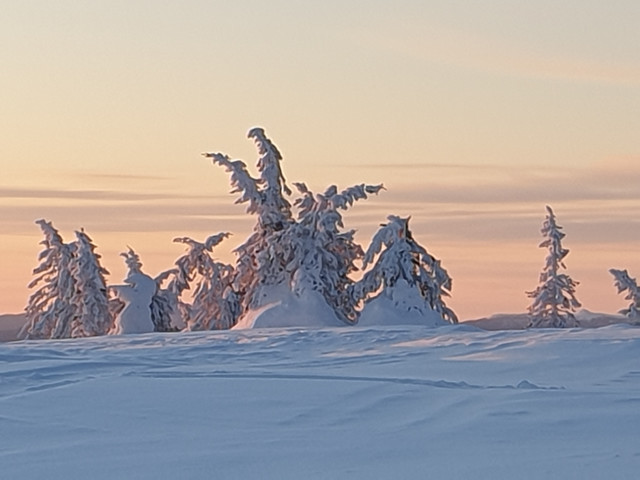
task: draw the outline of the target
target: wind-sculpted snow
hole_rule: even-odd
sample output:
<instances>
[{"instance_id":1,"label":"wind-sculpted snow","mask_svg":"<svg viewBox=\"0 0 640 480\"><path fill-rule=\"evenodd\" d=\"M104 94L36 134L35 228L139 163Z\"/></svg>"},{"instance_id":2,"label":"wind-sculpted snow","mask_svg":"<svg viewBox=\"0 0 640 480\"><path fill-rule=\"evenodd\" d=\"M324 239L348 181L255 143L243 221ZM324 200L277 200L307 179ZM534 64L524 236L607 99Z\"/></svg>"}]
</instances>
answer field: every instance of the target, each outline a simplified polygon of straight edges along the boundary
<instances>
[{"instance_id":1,"label":"wind-sculpted snow","mask_svg":"<svg viewBox=\"0 0 640 480\"><path fill-rule=\"evenodd\" d=\"M640 464L637 428L640 423L640 329L625 324L581 331L577 329L488 332L462 325L435 328L409 327L215 331L47 341L0 343L0 461L2 478L28 479L109 478L228 478L451 478L635 478Z\"/></svg>"}]
</instances>

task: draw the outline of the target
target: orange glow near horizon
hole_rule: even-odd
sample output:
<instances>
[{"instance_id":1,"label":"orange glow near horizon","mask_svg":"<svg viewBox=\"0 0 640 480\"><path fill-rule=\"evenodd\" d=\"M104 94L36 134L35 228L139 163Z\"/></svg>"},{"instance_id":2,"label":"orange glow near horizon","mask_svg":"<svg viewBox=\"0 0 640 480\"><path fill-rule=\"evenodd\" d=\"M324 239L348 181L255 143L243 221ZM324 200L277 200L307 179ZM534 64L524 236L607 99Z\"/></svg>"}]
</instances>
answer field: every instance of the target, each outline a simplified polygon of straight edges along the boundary
<instances>
[{"instance_id":1,"label":"orange glow near horizon","mask_svg":"<svg viewBox=\"0 0 640 480\"><path fill-rule=\"evenodd\" d=\"M235 233L219 247L222 260L233 261L231 250L243 241L254 221L234 201L227 174L200 155L206 151L221 151L254 167L256 152L245 132L261 125L283 154L283 170L288 182L303 181L316 192L331 184L384 183L388 190L356 205L345 215L346 228L356 228L363 247L388 214L412 216L411 227L418 241L443 262L455 281L450 303L463 319L522 310L529 304L524 291L534 289L544 258L539 233L546 203L553 206L566 236L568 273L581 283L577 293L585 308L613 313L626 304L615 292L608 268L623 268L640 277L640 59L637 48L638 1L622 0L613 4L580 1L459 3L398 1L361 3L348 0L309 3L286 0L238 2L82 2L8 2L0 19L0 50L4 56L0 88L2 141L0 145L0 314L24 308L41 238L35 219L50 219L68 241L82 226L93 238L115 284L125 275L120 252L132 245L151 275L169 268L182 251L171 239L184 235L200 238L225 230Z\"/></svg>"},{"instance_id":2,"label":"orange glow near horizon","mask_svg":"<svg viewBox=\"0 0 640 480\"><path fill-rule=\"evenodd\" d=\"M525 292L534 289L547 252L537 247L541 239L538 232L544 216L542 207L532 214L529 209L522 207L522 214L513 219L507 213L502 220L496 206L489 221L484 222L482 209L460 217L442 207L433 217L419 207L428 205L419 201L412 205L403 203L401 208L380 197L373 197L355 205L346 216L346 228L356 228L358 241L366 248L378 224L385 221L386 213L404 214L414 211L411 225L416 239L441 261L454 280L452 297L446 301L464 321L497 313L523 313L530 302ZM87 230L96 243L104 266L110 271L109 284L119 284L125 275L125 266L118 254L131 245L141 256L145 271L153 275L170 268L183 250L182 245L172 243L173 237L187 235L200 239L221 231L232 231L233 235L216 249L218 258L231 264L235 258L232 250L248 236L254 220L250 215L238 215L245 207L234 206L230 215L234 228L223 228L230 225L223 214L220 222L212 222L209 230L196 226L190 230L172 231L168 229L148 232ZM570 216L588 215L591 210L570 209L568 204L565 208L571 215L563 215L563 208L555 208L559 223L564 226L567 234L564 244L571 252L566 261L569 274L580 282L578 298L588 310L612 313L625 306L625 300L616 293L608 268L628 268L631 274L640 270L637 253L627 241L615 241L600 243L602 239L585 240L575 231L584 219L576 223ZM28 235L3 235L3 240L12 254L3 259L2 308L4 312L20 312L26 303L29 292L24 288L31 279L30 271L37 263L41 235L35 223ZM60 229L66 241L73 239L73 230ZM509 228L521 229L523 224L527 225L526 232L517 231L509 238ZM218 200L209 206L212 213L221 207ZM189 218L189 206L184 205L184 216ZM496 238L502 237L502 241L491 241L492 229ZM230 205L236 197L229 195L226 200Z\"/></svg>"}]
</instances>

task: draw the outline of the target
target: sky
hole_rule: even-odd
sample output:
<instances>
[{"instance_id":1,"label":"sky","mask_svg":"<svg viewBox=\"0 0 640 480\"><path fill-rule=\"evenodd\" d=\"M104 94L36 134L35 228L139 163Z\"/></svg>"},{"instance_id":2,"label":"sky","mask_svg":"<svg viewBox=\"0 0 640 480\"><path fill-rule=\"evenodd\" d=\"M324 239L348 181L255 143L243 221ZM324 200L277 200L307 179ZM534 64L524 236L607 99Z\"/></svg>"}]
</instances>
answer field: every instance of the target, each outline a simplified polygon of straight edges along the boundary
<instances>
[{"instance_id":1,"label":"sky","mask_svg":"<svg viewBox=\"0 0 640 480\"><path fill-rule=\"evenodd\" d=\"M544 263L545 250L538 248L546 204L552 206L566 234L567 272L580 283L576 295L588 310L612 313L627 305L615 289L608 268L627 268L632 276L640 275L640 5L636 0L610 2L582 0L520 2L506 1L283 1L16 1L0 0L0 106L0 312L19 312L25 307L42 237L35 219L50 219L68 242L81 227L94 238L111 283L121 283L125 269L120 253L130 246L138 251L148 274L167 270L184 250L171 239L182 235L200 239L223 230L235 234L218 249L221 260L233 261L232 249L245 239L254 222L234 201L225 171L200 155L204 151L224 152L253 166L258 155L245 133L253 126L262 126L281 152L287 181L303 181L319 192L331 184L384 183L388 190L353 207L345 218L364 248L388 214L410 216L414 237L438 258L453 278L451 305L462 319L526 310Z\"/></svg>"}]
</instances>

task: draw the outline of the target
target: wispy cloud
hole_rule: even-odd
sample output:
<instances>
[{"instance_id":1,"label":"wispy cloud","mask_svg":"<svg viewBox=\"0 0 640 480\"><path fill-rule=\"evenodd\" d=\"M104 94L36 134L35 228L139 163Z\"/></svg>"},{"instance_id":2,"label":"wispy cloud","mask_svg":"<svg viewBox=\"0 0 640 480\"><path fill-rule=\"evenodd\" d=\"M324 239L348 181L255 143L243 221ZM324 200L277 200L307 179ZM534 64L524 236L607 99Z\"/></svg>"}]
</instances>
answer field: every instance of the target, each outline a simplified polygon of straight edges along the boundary
<instances>
[{"instance_id":1,"label":"wispy cloud","mask_svg":"<svg viewBox=\"0 0 640 480\"><path fill-rule=\"evenodd\" d=\"M495 165L425 164L402 164L352 165L344 168L365 169L375 168L388 171L386 184L390 190L383 196L390 202L400 203L451 204L493 204L544 203L601 200L640 200L640 157L630 156L619 158L613 158L588 168L554 167L508 167ZM413 176L407 177L406 171L422 171L418 185ZM402 173L395 175L399 169Z\"/></svg>"},{"instance_id":2,"label":"wispy cloud","mask_svg":"<svg viewBox=\"0 0 640 480\"><path fill-rule=\"evenodd\" d=\"M96 173L79 173L74 176L79 179L102 180L111 180L121 182L159 181L163 181L170 180L170 178L165 176L151 175L129 174Z\"/></svg>"},{"instance_id":3,"label":"wispy cloud","mask_svg":"<svg viewBox=\"0 0 640 480\"><path fill-rule=\"evenodd\" d=\"M386 26L384 32L359 31L355 29L350 34L353 41L376 50L438 64L489 72L533 78L548 78L575 81L636 86L640 85L640 63L623 63L619 61L595 59L551 53L534 52L512 41L501 40L469 31L458 30L454 28L432 25L426 26L406 25L399 26L391 24Z\"/></svg>"},{"instance_id":4,"label":"wispy cloud","mask_svg":"<svg viewBox=\"0 0 640 480\"><path fill-rule=\"evenodd\" d=\"M423 165L423 173L419 184L388 181L388 190L375 199L360 204L347 215L355 224L364 225L363 233L365 237L372 235L376 225L384 221L388 213L412 217L415 232L435 241L468 242L536 242L544 213L544 205L552 205L562 221L575 236L573 242L590 243L636 242L640 235L640 161L636 164L611 159L589 169L556 168L543 171L533 168L481 168L481 176L477 166L452 165L453 174L442 179L442 166ZM392 164L380 168L395 169ZM404 173L399 177L406 178Z\"/></svg>"},{"instance_id":5,"label":"wispy cloud","mask_svg":"<svg viewBox=\"0 0 640 480\"><path fill-rule=\"evenodd\" d=\"M432 170L436 171L449 170L482 171L505 171L505 165L479 164L475 165L467 164L433 163L417 163L390 163L386 164L374 163L364 163L334 164L333 167L337 167L358 170L366 169L393 170Z\"/></svg>"},{"instance_id":6,"label":"wispy cloud","mask_svg":"<svg viewBox=\"0 0 640 480\"><path fill-rule=\"evenodd\" d=\"M179 232L224 230L232 227L244 230L243 224L248 222L243 214L244 207L233 204L234 198L228 194L210 195L168 193L160 190L153 193L121 190L77 190L34 188L14 188L0 187L0 235L32 235L38 231L33 222L41 217L53 221L55 225L64 230L71 230L83 227L92 232L149 232L170 231Z\"/></svg>"},{"instance_id":7,"label":"wispy cloud","mask_svg":"<svg viewBox=\"0 0 640 480\"><path fill-rule=\"evenodd\" d=\"M49 205L45 204L29 205L0 205L0 217L4 218L0 226L0 234L32 234L39 230L33 223L36 219L45 218L52 221L61 229L70 230L83 227L92 232L149 232L172 231L177 234L181 232L225 230L236 228L247 230L246 224L250 222L249 216L243 214L243 209L234 205L210 200L195 202L194 201L154 203L134 202L124 205L111 203L89 204L84 203Z\"/></svg>"},{"instance_id":8,"label":"wispy cloud","mask_svg":"<svg viewBox=\"0 0 640 480\"><path fill-rule=\"evenodd\" d=\"M201 200L207 198L217 197L216 196L173 194L165 192L153 192L155 193L109 190L82 190L33 188L22 188L0 187L0 200L5 199L50 199L117 202L142 201L168 200L172 199L193 200ZM221 198L223 195L216 195Z\"/></svg>"},{"instance_id":9,"label":"wispy cloud","mask_svg":"<svg viewBox=\"0 0 640 480\"><path fill-rule=\"evenodd\" d=\"M388 190L366 201L359 202L345 214L347 227L359 230L365 244L380 223L385 222L388 214L411 215L415 231L431 239L447 239L453 242L518 241L536 239L546 203L552 205L563 220L581 233L580 237L586 241L606 242L611 232L624 239L640 238L640 205L640 164L634 156L624 160L611 160L587 169L555 168L544 170L537 168L506 168L495 165L452 165L424 164L400 167L401 175L386 175ZM32 221L38 218L48 218L64 229L86 228L92 232L209 232L226 230L248 232L256 218L244 213L244 206L234 204L235 196L224 193L217 195L169 195L162 193L113 192L105 191L24 190L2 188L0 195L11 200L4 203L0 200L0 234L19 233L32 235L36 231ZM398 164L376 165L380 169L398 170ZM407 173L421 171L419 181L407 180L416 178ZM15 201L27 197L31 202Z\"/></svg>"}]
</instances>

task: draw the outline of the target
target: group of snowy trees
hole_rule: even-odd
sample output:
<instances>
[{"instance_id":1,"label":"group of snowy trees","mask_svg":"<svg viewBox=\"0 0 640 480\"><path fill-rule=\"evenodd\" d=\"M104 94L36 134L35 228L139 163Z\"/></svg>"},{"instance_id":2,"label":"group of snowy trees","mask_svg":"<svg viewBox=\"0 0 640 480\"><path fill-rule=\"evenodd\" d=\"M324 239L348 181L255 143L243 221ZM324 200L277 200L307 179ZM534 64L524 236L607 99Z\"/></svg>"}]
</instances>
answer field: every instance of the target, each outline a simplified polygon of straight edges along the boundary
<instances>
[{"instance_id":1,"label":"group of snowy trees","mask_svg":"<svg viewBox=\"0 0 640 480\"><path fill-rule=\"evenodd\" d=\"M221 153L202 154L229 172L233 193L239 193L236 203L246 204L246 211L256 219L252 234L235 249L236 264L226 264L214 259L213 249L231 234L224 232L210 236L202 242L186 237L175 238L174 242L185 244L186 251L171 268L153 278L143 272L139 255L131 248L122 253L129 271L122 285L106 286L106 274L91 238L82 230L75 232L76 240L67 244L49 221L37 220L44 234L43 246L30 288L35 289L26 308L27 322L21 334L25 338L60 338L159 331L227 329L260 326L300 326L371 325L394 322L435 325L459 322L456 315L443 300L450 295L452 280L439 261L415 240L409 228L409 219L391 215L375 234L366 252L355 240L355 231L346 229L342 213L355 203L381 191L382 185L356 185L340 191L333 184L322 193L314 193L303 183L292 183L298 193L294 199L281 168L282 155L260 127L248 132L258 149L257 177L251 176L245 163ZM569 250L562 246L563 232L549 206L541 232L545 238L539 246L549 250L537 289L526 293L533 300L528 310L531 319L529 327L577 327L574 311L581 306L575 295L578 283L562 271ZM632 303L620 313L640 321L640 293L636 281L624 270L611 269L616 288ZM361 274L357 280L353 275L360 270Z\"/></svg>"},{"instance_id":2,"label":"group of snowy trees","mask_svg":"<svg viewBox=\"0 0 640 480\"><path fill-rule=\"evenodd\" d=\"M355 203L381 191L382 185L356 185L340 191L334 184L321 193L314 193L303 183L293 183L298 195L294 198L281 169L282 155L260 127L248 132L258 149L257 177L251 176L245 163L220 153L203 154L230 173L232 192L240 194L235 203L247 204L246 212L256 217L253 233L235 250L236 264L225 264L213 258L213 248L228 237L228 233L213 234L202 243L186 236L173 240L186 245L186 253L175 262L175 266L153 278L143 273L139 256L131 249L122 254L129 270L123 285L107 287L104 270L90 238L81 230L75 242L66 245L50 222L38 220L45 236L39 266L33 271L37 276L29 287L37 288L26 307L27 321L22 333L25 338L57 338L172 330L180 323L185 330L225 329L235 326L287 326L311 317L313 326L367 324L378 324L380 308L393 318L412 317L416 323L432 324L457 323L457 316L443 301L450 293L452 281L440 262L413 238L406 219L391 215L376 234L366 253L354 238L355 231L345 229L342 213ZM360 262L364 271L360 279L353 278Z\"/></svg>"},{"instance_id":3,"label":"group of snowy trees","mask_svg":"<svg viewBox=\"0 0 640 480\"><path fill-rule=\"evenodd\" d=\"M71 338L103 335L109 333L138 333L154 331L154 327L151 321L152 297L157 293L155 281L142 273L137 255L131 250L124 255L130 270L125 285L107 287L105 276L109 273L100 264L100 257L92 240L83 230L75 232L76 240L66 244L51 222L37 220L44 234L43 249L39 256L40 265L34 269L35 278L28 286L34 290L25 309L27 321L21 332L21 337L32 339ZM148 303L143 300L144 295L148 296ZM143 326L148 318L149 326Z\"/></svg>"},{"instance_id":4,"label":"group of snowy trees","mask_svg":"<svg viewBox=\"0 0 640 480\"><path fill-rule=\"evenodd\" d=\"M528 327L549 327L554 328L575 327L579 325L574 313L581 305L575 296L578 283L565 273L561 273L561 269L567 269L563 260L570 251L562 246L562 240L566 235L561 231L562 227L557 224L555 215L551 207L546 206L547 214L541 230L544 240L539 246L548 249L545 265L540 275L540 282L537 288L526 294L534 300L528 309L531 320ZM640 291L635 279L630 277L627 270L609 269L610 273L615 277L615 285L619 293L627 291L626 300L631 300L629 307L618 312L635 321L640 321Z\"/></svg>"},{"instance_id":5,"label":"group of snowy trees","mask_svg":"<svg viewBox=\"0 0 640 480\"><path fill-rule=\"evenodd\" d=\"M37 220L44 234L44 239L41 243L45 249L39 254L40 265L34 270L35 278L28 287L36 289L30 298L25 311L28 321L23 330L26 338L59 338L93 336L105 334L111 326L111 322L105 277L108 273L99 263L100 256L96 252L91 239L83 230L75 232L76 238L74 242L66 244L51 223L43 220Z\"/></svg>"}]
</instances>

